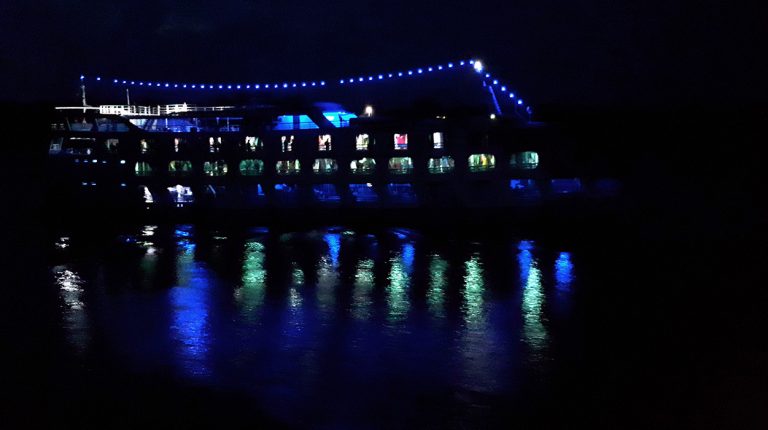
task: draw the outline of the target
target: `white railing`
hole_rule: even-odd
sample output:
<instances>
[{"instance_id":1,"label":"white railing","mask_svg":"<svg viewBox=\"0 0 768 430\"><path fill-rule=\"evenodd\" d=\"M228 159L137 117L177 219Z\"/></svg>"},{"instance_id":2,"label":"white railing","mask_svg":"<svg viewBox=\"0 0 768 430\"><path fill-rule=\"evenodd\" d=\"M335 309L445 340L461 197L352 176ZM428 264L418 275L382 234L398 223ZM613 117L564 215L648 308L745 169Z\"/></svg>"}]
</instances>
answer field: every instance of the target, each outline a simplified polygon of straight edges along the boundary
<instances>
[{"instance_id":1,"label":"white railing","mask_svg":"<svg viewBox=\"0 0 768 430\"><path fill-rule=\"evenodd\" d=\"M212 112L229 110L235 108L232 106L199 106L184 104L175 104L151 106L123 105L102 105L98 107L56 107L57 110L75 110L79 109L88 110L98 110L100 114L104 114L126 116L162 116L180 113L193 112Z\"/></svg>"}]
</instances>

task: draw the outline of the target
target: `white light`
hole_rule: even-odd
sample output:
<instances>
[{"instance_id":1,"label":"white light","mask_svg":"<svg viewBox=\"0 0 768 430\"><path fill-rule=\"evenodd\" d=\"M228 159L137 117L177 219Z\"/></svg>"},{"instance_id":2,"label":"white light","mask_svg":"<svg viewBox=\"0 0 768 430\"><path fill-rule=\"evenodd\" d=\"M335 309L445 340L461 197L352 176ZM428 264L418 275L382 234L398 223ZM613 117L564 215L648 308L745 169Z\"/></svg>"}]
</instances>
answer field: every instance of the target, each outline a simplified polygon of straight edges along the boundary
<instances>
[{"instance_id":1,"label":"white light","mask_svg":"<svg viewBox=\"0 0 768 430\"><path fill-rule=\"evenodd\" d=\"M367 187L373 187L372 183L366 183Z\"/></svg>"},{"instance_id":2,"label":"white light","mask_svg":"<svg viewBox=\"0 0 768 430\"><path fill-rule=\"evenodd\" d=\"M126 164L126 160L120 160L120 164L122 165Z\"/></svg>"},{"instance_id":3,"label":"white light","mask_svg":"<svg viewBox=\"0 0 768 430\"><path fill-rule=\"evenodd\" d=\"M494 85L498 85L498 80L494 80L493 83Z\"/></svg>"},{"instance_id":4,"label":"white light","mask_svg":"<svg viewBox=\"0 0 768 430\"><path fill-rule=\"evenodd\" d=\"M99 81L102 79L99 77L97 77L96 80Z\"/></svg>"},{"instance_id":5,"label":"white light","mask_svg":"<svg viewBox=\"0 0 768 430\"><path fill-rule=\"evenodd\" d=\"M509 97L512 98L514 98L515 97L514 93L509 93Z\"/></svg>"},{"instance_id":6,"label":"white light","mask_svg":"<svg viewBox=\"0 0 768 430\"><path fill-rule=\"evenodd\" d=\"M370 117L373 113L373 108L371 105L367 105L365 108L365 114Z\"/></svg>"},{"instance_id":7,"label":"white light","mask_svg":"<svg viewBox=\"0 0 768 430\"><path fill-rule=\"evenodd\" d=\"M321 81L320 84L321 86L325 86L325 81Z\"/></svg>"},{"instance_id":8,"label":"white light","mask_svg":"<svg viewBox=\"0 0 768 430\"><path fill-rule=\"evenodd\" d=\"M518 99L517 103L518 105L522 105L523 104L523 100L522 99Z\"/></svg>"},{"instance_id":9,"label":"white light","mask_svg":"<svg viewBox=\"0 0 768 430\"><path fill-rule=\"evenodd\" d=\"M506 87L504 86L502 86L501 89L502 92L505 92L506 91Z\"/></svg>"},{"instance_id":10,"label":"white light","mask_svg":"<svg viewBox=\"0 0 768 430\"><path fill-rule=\"evenodd\" d=\"M490 119L494 120L496 119L496 115L493 113L491 114L490 115Z\"/></svg>"},{"instance_id":11,"label":"white light","mask_svg":"<svg viewBox=\"0 0 768 430\"><path fill-rule=\"evenodd\" d=\"M479 73L482 72L483 68L483 64L479 61L475 61L473 66L475 70Z\"/></svg>"},{"instance_id":12,"label":"white light","mask_svg":"<svg viewBox=\"0 0 768 430\"><path fill-rule=\"evenodd\" d=\"M453 68L453 63L448 63L448 68Z\"/></svg>"}]
</instances>

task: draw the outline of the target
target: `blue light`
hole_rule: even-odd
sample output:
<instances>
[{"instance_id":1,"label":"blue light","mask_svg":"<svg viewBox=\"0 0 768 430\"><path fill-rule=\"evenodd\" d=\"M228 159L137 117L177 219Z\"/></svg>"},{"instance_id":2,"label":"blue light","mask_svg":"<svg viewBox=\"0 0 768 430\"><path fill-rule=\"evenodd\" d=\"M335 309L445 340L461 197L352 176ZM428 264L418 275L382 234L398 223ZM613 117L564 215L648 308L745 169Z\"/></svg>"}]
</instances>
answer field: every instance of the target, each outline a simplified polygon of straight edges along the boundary
<instances>
[{"instance_id":1,"label":"blue light","mask_svg":"<svg viewBox=\"0 0 768 430\"><path fill-rule=\"evenodd\" d=\"M412 70L408 70L408 75L412 75L413 73L413 71Z\"/></svg>"},{"instance_id":2,"label":"blue light","mask_svg":"<svg viewBox=\"0 0 768 430\"><path fill-rule=\"evenodd\" d=\"M118 80L116 79L114 79L113 83L118 83Z\"/></svg>"},{"instance_id":3,"label":"blue light","mask_svg":"<svg viewBox=\"0 0 768 430\"><path fill-rule=\"evenodd\" d=\"M393 74L392 73L388 73L387 77L390 78L394 77L393 76Z\"/></svg>"},{"instance_id":4,"label":"blue light","mask_svg":"<svg viewBox=\"0 0 768 430\"><path fill-rule=\"evenodd\" d=\"M379 74L378 77L379 80L383 79L383 75Z\"/></svg>"},{"instance_id":5,"label":"blue light","mask_svg":"<svg viewBox=\"0 0 768 430\"><path fill-rule=\"evenodd\" d=\"M159 83L156 83L156 86L159 87L161 86L161 83L157 82Z\"/></svg>"},{"instance_id":6,"label":"blue light","mask_svg":"<svg viewBox=\"0 0 768 430\"><path fill-rule=\"evenodd\" d=\"M269 84L265 84L264 86L266 89L270 88Z\"/></svg>"},{"instance_id":7,"label":"blue light","mask_svg":"<svg viewBox=\"0 0 768 430\"><path fill-rule=\"evenodd\" d=\"M443 66L442 65L438 65L438 70L443 70Z\"/></svg>"},{"instance_id":8,"label":"blue light","mask_svg":"<svg viewBox=\"0 0 768 430\"><path fill-rule=\"evenodd\" d=\"M168 83L165 83L165 86L166 88L170 86L169 85Z\"/></svg>"},{"instance_id":9,"label":"blue light","mask_svg":"<svg viewBox=\"0 0 768 430\"><path fill-rule=\"evenodd\" d=\"M448 63L448 68L453 68L453 63Z\"/></svg>"},{"instance_id":10,"label":"blue light","mask_svg":"<svg viewBox=\"0 0 768 430\"><path fill-rule=\"evenodd\" d=\"M145 84L143 82L139 82L139 85L142 86Z\"/></svg>"},{"instance_id":11,"label":"blue light","mask_svg":"<svg viewBox=\"0 0 768 430\"><path fill-rule=\"evenodd\" d=\"M301 85L302 87L306 87L307 86L306 82L302 82Z\"/></svg>"},{"instance_id":12,"label":"blue light","mask_svg":"<svg viewBox=\"0 0 768 430\"><path fill-rule=\"evenodd\" d=\"M246 86L246 89L250 89L251 87L250 83L249 85L248 83Z\"/></svg>"},{"instance_id":13,"label":"blue light","mask_svg":"<svg viewBox=\"0 0 768 430\"><path fill-rule=\"evenodd\" d=\"M213 89L214 87L214 85L209 85L209 89Z\"/></svg>"},{"instance_id":14,"label":"blue light","mask_svg":"<svg viewBox=\"0 0 768 430\"><path fill-rule=\"evenodd\" d=\"M373 76L369 76L368 79L370 81L374 80L373 79Z\"/></svg>"},{"instance_id":15,"label":"blue light","mask_svg":"<svg viewBox=\"0 0 768 430\"><path fill-rule=\"evenodd\" d=\"M488 73L486 73L485 77L488 78L490 78L492 76Z\"/></svg>"},{"instance_id":16,"label":"blue light","mask_svg":"<svg viewBox=\"0 0 768 430\"><path fill-rule=\"evenodd\" d=\"M126 84L126 81L124 80L123 79L122 84ZM131 83L133 83L132 81Z\"/></svg>"},{"instance_id":17,"label":"blue light","mask_svg":"<svg viewBox=\"0 0 768 430\"><path fill-rule=\"evenodd\" d=\"M428 67L428 72L432 72L433 70L433 68L432 67Z\"/></svg>"},{"instance_id":18,"label":"blue light","mask_svg":"<svg viewBox=\"0 0 768 430\"><path fill-rule=\"evenodd\" d=\"M465 62L464 61L460 61L459 65L462 66L464 66Z\"/></svg>"},{"instance_id":19,"label":"blue light","mask_svg":"<svg viewBox=\"0 0 768 430\"><path fill-rule=\"evenodd\" d=\"M312 82L311 85L312 87L316 86L316 82Z\"/></svg>"},{"instance_id":20,"label":"blue light","mask_svg":"<svg viewBox=\"0 0 768 430\"><path fill-rule=\"evenodd\" d=\"M514 98L515 97L514 93L511 93L510 91L509 96L510 98Z\"/></svg>"},{"instance_id":21,"label":"blue light","mask_svg":"<svg viewBox=\"0 0 768 430\"><path fill-rule=\"evenodd\" d=\"M287 83L283 83L283 88L287 88L288 86L288 84Z\"/></svg>"},{"instance_id":22,"label":"blue light","mask_svg":"<svg viewBox=\"0 0 768 430\"><path fill-rule=\"evenodd\" d=\"M260 89L260 85L258 84L257 84L253 87L256 89Z\"/></svg>"},{"instance_id":23,"label":"blue light","mask_svg":"<svg viewBox=\"0 0 768 430\"><path fill-rule=\"evenodd\" d=\"M178 84L174 84L174 88L178 88Z\"/></svg>"},{"instance_id":24,"label":"blue light","mask_svg":"<svg viewBox=\"0 0 768 430\"><path fill-rule=\"evenodd\" d=\"M363 77L359 77L359 82L363 82L364 80L364 78Z\"/></svg>"},{"instance_id":25,"label":"blue light","mask_svg":"<svg viewBox=\"0 0 768 430\"><path fill-rule=\"evenodd\" d=\"M502 86L501 89L502 92L505 92L506 91L506 87L504 86Z\"/></svg>"},{"instance_id":26,"label":"blue light","mask_svg":"<svg viewBox=\"0 0 768 430\"><path fill-rule=\"evenodd\" d=\"M402 72L398 72L398 76L401 77L403 76L403 73Z\"/></svg>"},{"instance_id":27,"label":"blue light","mask_svg":"<svg viewBox=\"0 0 768 430\"><path fill-rule=\"evenodd\" d=\"M237 89L241 89L241 85L237 85L236 87Z\"/></svg>"},{"instance_id":28,"label":"blue light","mask_svg":"<svg viewBox=\"0 0 768 430\"><path fill-rule=\"evenodd\" d=\"M354 79L351 79L350 77L349 81L350 83L354 83Z\"/></svg>"},{"instance_id":29,"label":"blue light","mask_svg":"<svg viewBox=\"0 0 768 430\"><path fill-rule=\"evenodd\" d=\"M80 78L81 81L83 81L85 77L84 75L81 75Z\"/></svg>"},{"instance_id":30,"label":"blue light","mask_svg":"<svg viewBox=\"0 0 768 430\"><path fill-rule=\"evenodd\" d=\"M192 84L191 87L191 88L195 89L196 88L196 84Z\"/></svg>"},{"instance_id":31,"label":"blue light","mask_svg":"<svg viewBox=\"0 0 768 430\"><path fill-rule=\"evenodd\" d=\"M417 68L417 72L420 74L424 72L423 71L420 67L418 70Z\"/></svg>"},{"instance_id":32,"label":"blue light","mask_svg":"<svg viewBox=\"0 0 768 430\"><path fill-rule=\"evenodd\" d=\"M320 85L323 86L325 86L325 81L321 81Z\"/></svg>"},{"instance_id":33,"label":"blue light","mask_svg":"<svg viewBox=\"0 0 768 430\"><path fill-rule=\"evenodd\" d=\"M223 89L223 85L218 85L218 89Z\"/></svg>"},{"instance_id":34,"label":"blue light","mask_svg":"<svg viewBox=\"0 0 768 430\"><path fill-rule=\"evenodd\" d=\"M130 83L131 85L135 85L135 81L131 81Z\"/></svg>"},{"instance_id":35,"label":"blue light","mask_svg":"<svg viewBox=\"0 0 768 430\"><path fill-rule=\"evenodd\" d=\"M498 85L498 80L493 80L493 84L496 85Z\"/></svg>"},{"instance_id":36,"label":"blue light","mask_svg":"<svg viewBox=\"0 0 768 430\"><path fill-rule=\"evenodd\" d=\"M339 83L342 84L344 84L345 81L342 79L340 79Z\"/></svg>"},{"instance_id":37,"label":"blue light","mask_svg":"<svg viewBox=\"0 0 768 430\"><path fill-rule=\"evenodd\" d=\"M522 105L523 104L523 100L522 99L518 99L517 103L518 105Z\"/></svg>"},{"instance_id":38,"label":"blue light","mask_svg":"<svg viewBox=\"0 0 768 430\"><path fill-rule=\"evenodd\" d=\"M292 83L292 87L294 88L298 85L296 83Z\"/></svg>"},{"instance_id":39,"label":"blue light","mask_svg":"<svg viewBox=\"0 0 768 430\"><path fill-rule=\"evenodd\" d=\"M227 89L232 89L232 86L231 85L227 85Z\"/></svg>"}]
</instances>

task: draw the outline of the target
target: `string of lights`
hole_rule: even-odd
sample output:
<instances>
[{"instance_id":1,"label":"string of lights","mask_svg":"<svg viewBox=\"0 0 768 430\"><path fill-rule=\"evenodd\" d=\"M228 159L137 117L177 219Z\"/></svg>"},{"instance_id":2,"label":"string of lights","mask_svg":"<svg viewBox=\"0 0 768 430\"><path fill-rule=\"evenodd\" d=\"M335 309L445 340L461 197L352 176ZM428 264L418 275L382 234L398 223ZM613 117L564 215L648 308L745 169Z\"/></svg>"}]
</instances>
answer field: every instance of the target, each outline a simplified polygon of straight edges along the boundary
<instances>
[{"instance_id":1,"label":"string of lights","mask_svg":"<svg viewBox=\"0 0 768 430\"><path fill-rule=\"evenodd\" d=\"M112 78L111 81L113 85L168 89L242 91L280 90L286 89L328 87L333 85L342 86L353 86L372 82L415 77L459 70L472 70L483 78L484 85L491 85L497 90L504 94L508 100L530 113L530 106L524 105L524 101L497 79L495 79L480 60L471 59L430 66L399 70L399 71L344 78L334 80L264 83L221 83L217 84L205 83L176 83ZM79 77L82 83L89 79L84 74ZM95 81L109 81L99 76L95 76Z\"/></svg>"}]
</instances>

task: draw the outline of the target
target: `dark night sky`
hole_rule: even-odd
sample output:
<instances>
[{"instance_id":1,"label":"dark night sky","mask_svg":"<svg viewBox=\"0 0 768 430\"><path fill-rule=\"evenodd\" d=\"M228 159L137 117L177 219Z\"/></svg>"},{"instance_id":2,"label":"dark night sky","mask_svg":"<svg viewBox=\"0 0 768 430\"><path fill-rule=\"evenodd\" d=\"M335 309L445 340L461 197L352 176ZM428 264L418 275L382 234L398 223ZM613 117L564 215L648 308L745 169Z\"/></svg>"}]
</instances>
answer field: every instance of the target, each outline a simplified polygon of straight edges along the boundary
<instances>
[{"instance_id":1,"label":"dark night sky","mask_svg":"<svg viewBox=\"0 0 768 430\"><path fill-rule=\"evenodd\" d=\"M443 62L460 58L477 57L534 104L615 107L735 105L764 105L768 100L765 12L739 9L731 2L704 0L689 6L673 1L584 0L492 1L392 1L370 2L339 0L333 2L234 0L207 2L196 0L138 0L116 3L102 1L6 0L0 3L0 101L72 101L80 73L169 81L255 81L325 79Z\"/></svg>"}]
</instances>

